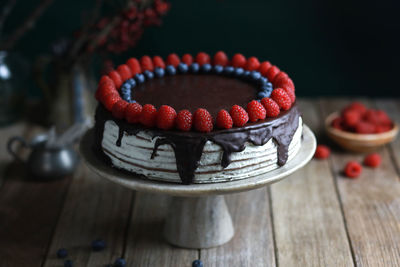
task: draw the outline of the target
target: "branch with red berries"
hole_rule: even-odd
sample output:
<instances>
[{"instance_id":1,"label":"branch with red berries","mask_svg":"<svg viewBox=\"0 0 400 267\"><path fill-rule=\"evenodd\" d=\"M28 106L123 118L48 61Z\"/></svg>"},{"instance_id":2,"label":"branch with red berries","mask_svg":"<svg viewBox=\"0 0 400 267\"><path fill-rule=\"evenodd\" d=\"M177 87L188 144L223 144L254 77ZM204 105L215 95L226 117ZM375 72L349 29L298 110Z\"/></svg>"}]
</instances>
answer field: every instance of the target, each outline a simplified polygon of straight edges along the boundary
<instances>
[{"instance_id":1,"label":"branch with red berries","mask_svg":"<svg viewBox=\"0 0 400 267\"><path fill-rule=\"evenodd\" d=\"M152 26L157 26L161 25L163 16L168 12L170 5L166 0L126 0L113 12L107 16L101 17L99 11L101 7L108 8L107 3L102 2L106 0L98 0L91 17L87 23L77 32L76 37L69 46L69 48L66 52L66 58L73 64L78 61L95 52L121 53L135 46L141 37L145 28Z\"/></svg>"}]
</instances>

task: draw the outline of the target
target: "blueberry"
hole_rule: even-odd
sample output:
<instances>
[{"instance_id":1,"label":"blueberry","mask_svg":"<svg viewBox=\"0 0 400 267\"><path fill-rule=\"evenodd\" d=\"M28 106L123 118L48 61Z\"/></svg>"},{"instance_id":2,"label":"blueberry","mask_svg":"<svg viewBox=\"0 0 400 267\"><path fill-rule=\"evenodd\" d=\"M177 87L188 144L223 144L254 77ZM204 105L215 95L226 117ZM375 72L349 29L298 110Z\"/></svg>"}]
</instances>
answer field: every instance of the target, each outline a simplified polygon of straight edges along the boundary
<instances>
[{"instance_id":1,"label":"blueberry","mask_svg":"<svg viewBox=\"0 0 400 267\"><path fill-rule=\"evenodd\" d=\"M244 79L250 79L251 72L246 70L246 72L245 70L242 76Z\"/></svg>"},{"instance_id":2,"label":"blueberry","mask_svg":"<svg viewBox=\"0 0 400 267\"><path fill-rule=\"evenodd\" d=\"M132 101L131 100L131 96L127 94L122 94L122 99L128 102Z\"/></svg>"},{"instance_id":3,"label":"blueberry","mask_svg":"<svg viewBox=\"0 0 400 267\"><path fill-rule=\"evenodd\" d=\"M165 67L167 68L165 69L167 74L170 75L174 75L176 74L176 70L174 66L173 65L169 65Z\"/></svg>"},{"instance_id":4,"label":"blueberry","mask_svg":"<svg viewBox=\"0 0 400 267\"><path fill-rule=\"evenodd\" d=\"M250 75L251 79L256 80L260 79L261 78L261 74L259 72L255 71L251 71Z\"/></svg>"},{"instance_id":5,"label":"blueberry","mask_svg":"<svg viewBox=\"0 0 400 267\"><path fill-rule=\"evenodd\" d=\"M128 79L125 83L125 84L129 84L131 89L135 87L136 85L136 81L132 78Z\"/></svg>"},{"instance_id":6,"label":"blueberry","mask_svg":"<svg viewBox=\"0 0 400 267\"><path fill-rule=\"evenodd\" d=\"M164 76L165 74L165 70L163 68L157 67L156 67L154 71L156 77L160 78Z\"/></svg>"},{"instance_id":7,"label":"blueberry","mask_svg":"<svg viewBox=\"0 0 400 267\"><path fill-rule=\"evenodd\" d=\"M224 68L224 67L220 65L216 65L214 66L213 67L213 72L217 74L221 74L223 72Z\"/></svg>"},{"instance_id":8,"label":"blueberry","mask_svg":"<svg viewBox=\"0 0 400 267\"><path fill-rule=\"evenodd\" d=\"M244 69L242 68L235 68L234 73L235 76L239 77L243 75L244 73Z\"/></svg>"},{"instance_id":9,"label":"blueberry","mask_svg":"<svg viewBox=\"0 0 400 267\"><path fill-rule=\"evenodd\" d=\"M64 267L73 267L73 261L68 259L69 260L65 260L64 263Z\"/></svg>"},{"instance_id":10,"label":"blueberry","mask_svg":"<svg viewBox=\"0 0 400 267\"><path fill-rule=\"evenodd\" d=\"M145 76L142 74L136 74L135 77L136 82L139 84L144 83L145 81Z\"/></svg>"},{"instance_id":11,"label":"blueberry","mask_svg":"<svg viewBox=\"0 0 400 267\"><path fill-rule=\"evenodd\" d=\"M131 92L131 85L127 83L125 83L122 85L121 92L123 94L130 94Z\"/></svg>"},{"instance_id":12,"label":"blueberry","mask_svg":"<svg viewBox=\"0 0 400 267\"><path fill-rule=\"evenodd\" d=\"M235 68L231 66L227 66L225 67L224 68L224 74L229 75L233 74L235 69L233 69Z\"/></svg>"},{"instance_id":13,"label":"blueberry","mask_svg":"<svg viewBox=\"0 0 400 267\"><path fill-rule=\"evenodd\" d=\"M203 262L200 260L194 260L192 263L192 267L203 267Z\"/></svg>"},{"instance_id":14,"label":"blueberry","mask_svg":"<svg viewBox=\"0 0 400 267\"><path fill-rule=\"evenodd\" d=\"M60 258L66 258L68 256L68 252L65 248L61 248L59 249L58 249L57 253L57 257Z\"/></svg>"},{"instance_id":15,"label":"blueberry","mask_svg":"<svg viewBox=\"0 0 400 267\"><path fill-rule=\"evenodd\" d=\"M198 63L192 63L189 68L190 70L190 72L195 73L197 73L199 71L200 67Z\"/></svg>"},{"instance_id":16,"label":"blueberry","mask_svg":"<svg viewBox=\"0 0 400 267\"><path fill-rule=\"evenodd\" d=\"M261 92L265 92L267 95L269 97L273 89L274 88L270 87L262 86L259 91Z\"/></svg>"},{"instance_id":17,"label":"blueberry","mask_svg":"<svg viewBox=\"0 0 400 267\"><path fill-rule=\"evenodd\" d=\"M117 267L125 267L126 265L126 260L122 258L118 258L114 263L114 266Z\"/></svg>"},{"instance_id":18,"label":"blueberry","mask_svg":"<svg viewBox=\"0 0 400 267\"><path fill-rule=\"evenodd\" d=\"M268 92L263 91L259 91L261 92L258 92L257 97L257 99L261 99L266 97L270 97L269 96L267 93Z\"/></svg>"},{"instance_id":19,"label":"blueberry","mask_svg":"<svg viewBox=\"0 0 400 267\"><path fill-rule=\"evenodd\" d=\"M261 77L259 80L259 84L262 86L263 86L267 85L268 81L268 79L262 76Z\"/></svg>"},{"instance_id":20,"label":"blueberry","mask_svg":"<svg viewBox=\"0 0 400 267\"><path fill-rule=\"evenodd\" d=\"M269 82L264 86L270 88L272 89L273 87L272 83Z\"/></svg>"},{"instance_id":21,"label":"blueberry","mask_svg":"<svg viewBox=\"0 0 400 267\"><path fill-rule=\"evenodd\" d=\"M178 67L177 67L179 72L182 73L187 73L189 69L188 65L184 63L179 63Z\"/></svg>"},{"instance_id":22,"label":"blueberry","mask_svg":"<svg viewBox=\"0 0 400 267\"><path fill-rule=\"evenodd\" d=\"M92 241L92 247L93 251L100 251L104 249L105 249L106 245L106 242L104 240L100 239L95 239L97 240Z\"/></svg>"},{"instance_id":23,"label":"blueberry","mask_svg":"<svg viewBox=\"0 0 400 267\"><path fill-rule=\"evenodd\" d=\"M203 64L201 67L201 71L204 73L208 73L212 70L212 66L211 65L207 63L208 64Z\"/></svg>"},{"instance_id":24,"label":"blueberry","mask_svg":"<svg viewBox=\"0 0 400 267\"><path fill-rule=\"evenodd\" d=\"M147 80L150 80L154 78L154 73L148 70L144 71L144 74Z\"/></svg>"}]
</instances>

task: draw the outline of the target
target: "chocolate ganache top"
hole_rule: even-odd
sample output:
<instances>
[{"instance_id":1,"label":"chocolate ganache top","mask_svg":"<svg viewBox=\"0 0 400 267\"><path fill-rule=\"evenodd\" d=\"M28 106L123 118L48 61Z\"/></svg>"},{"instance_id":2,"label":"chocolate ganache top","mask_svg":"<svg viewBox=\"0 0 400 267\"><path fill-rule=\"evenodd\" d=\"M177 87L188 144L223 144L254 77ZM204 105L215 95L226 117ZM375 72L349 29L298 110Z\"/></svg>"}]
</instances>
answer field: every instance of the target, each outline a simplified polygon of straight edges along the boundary
<instances>
[{"instance_id":1,"label":"chocolate ganache top","mask_svg":"<svg viewBox=\"0 0 400 267\"><path fill-rule=\"evenodd\" d=\"M132 99L143 104L152 104L156 107L163 105L168 105L172 107L177 111L185 109L194 112L199 108L206 108L214 118L220 109L225 109L229 110L233 105L237 104L244 107L252 100L256 98L256 85L233 77L228 77L215 74L185 74L183 75L166 76L162 78L149 80L144 83L139 85L132 90Z\"/></svg>"}]
</instances>

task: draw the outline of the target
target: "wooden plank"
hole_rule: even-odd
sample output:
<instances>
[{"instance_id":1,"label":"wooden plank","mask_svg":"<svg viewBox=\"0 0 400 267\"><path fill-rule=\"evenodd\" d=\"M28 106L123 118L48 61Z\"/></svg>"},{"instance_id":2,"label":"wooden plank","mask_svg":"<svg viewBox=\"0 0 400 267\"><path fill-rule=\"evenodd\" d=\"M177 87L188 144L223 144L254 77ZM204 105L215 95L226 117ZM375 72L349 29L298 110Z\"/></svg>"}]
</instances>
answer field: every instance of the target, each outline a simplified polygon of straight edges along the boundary
<instances>
[{"instance_id":1,"label":"wooden plank","mask_svg":"<svg viewBox=\"0 0 400 267\"><path fill-rule=\"evenodd\" d=\"M112 183L103 178L99 177L88 169L85 165L82 165L80 174L75 176L66 197L65 203L48 252L44 266L61 266L63 261L56 258L56 253L59 248L66 248L69 253L69 259L74 260L74 266L104 266L115 261L115 259L122 256L126 234L126 229L129 219L131 204L133 197L133 191ZM99 238L105 240L107 245L106 249L100 252L95 252L91 250L91 242Z\"/></svg>"},{"instance_id":2,"label":"wooden plank","mask_svg":"<svg viewBox=\"0 0 400 267\"><path fill-rule=\"evenodd\" d=\"M190 266L193 260L198 259L199 255L198 250L178 248L170 245L163 240L163 222L166 215L169 200L168 196L143 193L137 193L136 195L132 218L131 222L124 256L129 266L166 266Z\"/></svg>"},{"instance_id":3,"label":"wooden plank","mask_svg":"<svg viewBox=\"0 0 400 267\"><path fill-rule=\"evenodd\" d=\"M393 120L398 124L400 124L400 100L398 99L395 100L391 99L379 99L375 101L374 102L374 103L377 108L385 110L391 118ZM400 175L400 137L397 137L389 146L391 155L396 165L398 174Z\"/></svg>"},{"instance_id":4,"label":"wooden plank","mask_svg":"<svg viewBox=\"0 0 400 267\"><path fill-rule=\"evenodd\" d=\"M382 164L379 168L375 169L364 167L362 175L357 179L349 179L343 176L342 171L346 163L350 160L362 161L364 155L360 154L353 154L340 150L334 150L331 158L332 166L332 170L336 178L339 193L344 212L347 227L355 259L357 266L400 266L400 184L399 179L386 147L379 151L382 157ZM322 115L325 116L334 111L342 107L345 101L339 101L331 99L321 101Z\"/></svg>"},{"instance_id":5,"label":"wooden plank","mask_svg":"<svg viewBox=\"0 0 400 267\"><path fill-rule=\"evenodd\" d=\"M328 161L313 159L307 166L293 174L289 177L270 186L277 254L279 266L353 266L353 261L338 197L335 188L334 179L330 170ZM310 100L301 100L299 104L306 124L313 130L319 140L323 140L322 135L323 131L319 113L319 108L315 102Z\"/></svg>"},{"instance_id":6,"label":"wooden plank","mask_svg":"<svg viewBox=\"0 0 400 267\"><path fill-rule=\"evenodd\" d=\"M215 248L201 250L201 259L205 266L275 266L275 259L271 220L268 193L265 187L253 191L236 194L228 195L225 198L232 217L235 230L235 235L229 243Z\"/></svg>"},{"instance_id":7,"label":"wooden plank","mask_svg":"<svg viewBox=\"0 0 400 267\"><path fill-rule=\"evenodd\" d=\"M41 266L42 262L50 241L52 233L56 224L70 180L68 178L61 180L50 182L42 182L32 181L26 171L26 169L21 163L12 163L7 166L4 175L5 179L3 185L0 189L0 266ZM25 137L29 138L44 130L36 127L27 127ZM19 131L15 135L22 135Z\"/></svg>"}]
</instances>

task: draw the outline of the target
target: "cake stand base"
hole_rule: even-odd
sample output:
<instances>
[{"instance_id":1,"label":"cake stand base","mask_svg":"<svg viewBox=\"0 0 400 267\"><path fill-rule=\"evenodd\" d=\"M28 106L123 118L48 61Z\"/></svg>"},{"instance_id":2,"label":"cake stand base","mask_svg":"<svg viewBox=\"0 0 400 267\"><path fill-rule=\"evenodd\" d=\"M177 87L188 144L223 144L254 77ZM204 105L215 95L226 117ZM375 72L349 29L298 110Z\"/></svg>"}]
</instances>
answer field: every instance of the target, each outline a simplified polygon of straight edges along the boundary
<instances>
[{"instance_id":1,"label":"cake stand base","mask_svg":"<svg viewBox=\"0 0 400 267\"><path fill-rule=\"evenodd\" d=\"M229 241L234 236L234 230L231 217L226 204L224 196L214 196L189 198L179 197L173 197L169 209L164 229L164 236L168 242L179 247L192 248L208 248L221 245Z\"/></svg>"},{"instance_id":2,"label":"cake stand base","mask_svg":"<svg viewBox=\"0 0 400 267\"><path fill-rule=\"evenodd\" d=\"M221 245L229 241L235 235L231 217L227 208L223 194L227 194L251 190L276 182L286 177L305 165L312 157L316 148L316 140L311 130L304 124L302 145L298 153L283 166L267 173L241 180L217 183L183 185L150 180L134 174L118 170L105 163L93 149L94 131L90 130L85 134L80 143L80 152L89 167L100 176L126 187L137 191L166 194L173 196L169 209L164 230L164 235L167 241L174 245L187 248L207 248Z\"/></svg>"}]
</instances>

